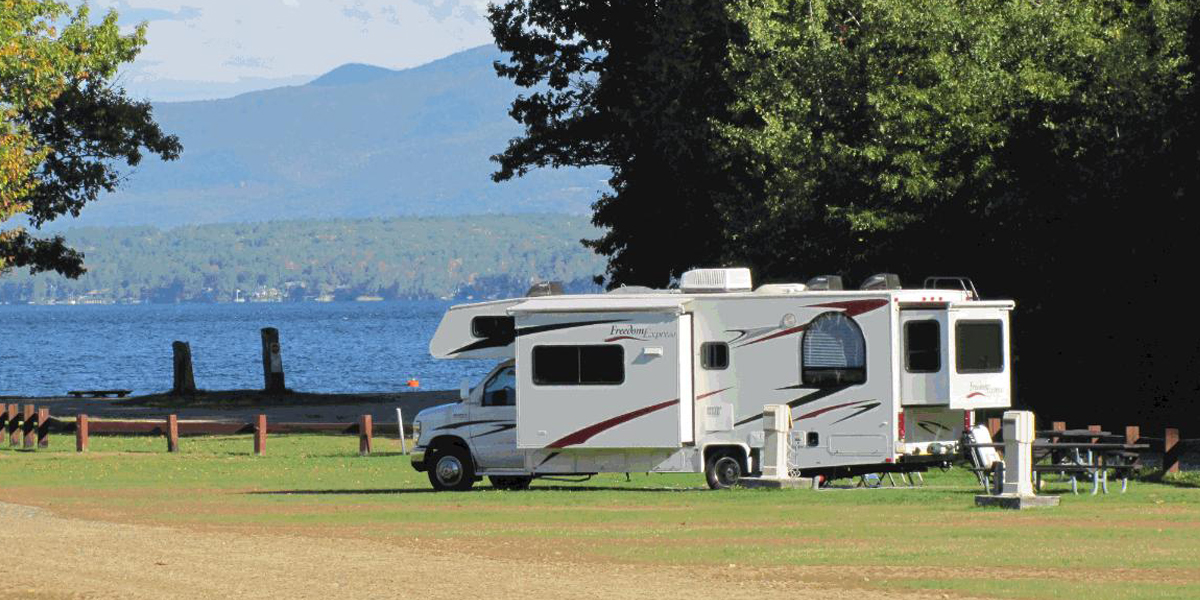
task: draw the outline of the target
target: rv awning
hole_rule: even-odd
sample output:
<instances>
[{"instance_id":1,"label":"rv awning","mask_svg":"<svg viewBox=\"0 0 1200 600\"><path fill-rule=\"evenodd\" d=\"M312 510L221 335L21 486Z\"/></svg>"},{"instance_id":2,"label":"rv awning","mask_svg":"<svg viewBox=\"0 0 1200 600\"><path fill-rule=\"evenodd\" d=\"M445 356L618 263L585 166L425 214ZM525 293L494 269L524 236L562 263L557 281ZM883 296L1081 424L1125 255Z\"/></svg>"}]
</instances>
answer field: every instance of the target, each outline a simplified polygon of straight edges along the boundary
<instances>
[{"instance_id":1,"label":"rv awning","mask_svg":"<svg viewBox=\"0 0 1200 600\"><path fill-rule=\"evenodd\" d=\"M602 297L590 298L568 297L543 297L526 300L507 309L510 314L535 313L584 312L660 312L680 314L684 311L684 305L689 299L675 297L653 298L620 298Z\"/></svg>"}]
</instances>

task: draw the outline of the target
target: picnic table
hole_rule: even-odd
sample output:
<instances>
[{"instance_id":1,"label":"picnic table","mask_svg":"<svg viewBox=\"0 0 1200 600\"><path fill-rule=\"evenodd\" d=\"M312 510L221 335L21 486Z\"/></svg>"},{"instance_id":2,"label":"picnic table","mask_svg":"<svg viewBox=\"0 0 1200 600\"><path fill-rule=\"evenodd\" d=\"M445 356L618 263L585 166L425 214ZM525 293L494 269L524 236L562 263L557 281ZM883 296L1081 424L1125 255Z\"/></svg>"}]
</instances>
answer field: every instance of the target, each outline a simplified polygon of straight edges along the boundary
<instances>
[{"instance_id":1,"label":"picnic table","mask_svg":"<svg viewBox=\"0 0 1200 600\"><path fill-rule=\"evenodd\" d=\"M1037 431L1039 438L1033 443L1034 461L1033 471L1040 489L1043 474L1054 473L1070 477L1073 493L1078 493L1078 476L1083 475L1091 478L1093 485L1092 494L1108 493L1108 472L1112 470L1114 475L1120 477L1122 482L1121 493L1126 491L1130 475L1136 470L1141 451L1149 450L1149 444L1126 444L1123 437L1106 431L1081 430L1077 429ZM1046 459L1048 463L1038 464Z\"/></svg>"},{"instance_id":2,"label":"picnic table","mask_svg":"<svg viewBox=\"0 0 1200 600\"><path fill-rule=\"evenodd\" d=\"M1082 430L1047 430L1036 432L1037 437L1032 445L1034 463L1033 468L1037 489L1041 488L1043 474L1054 473L1070 477L1073 493L1078 494L1078 478L1082 475L1090 477L1093 484L1092 494L1108 493L1108 471L1112 471L1122 479L1122 494L1127 490L1128 478L1138 467L1140 452L1149 449L1149 444L1130 444L1124 442L1123 437L1104 431ZM1005 443L966 443L966 448L1003 448Z\"/></svg>"}]
</instances>

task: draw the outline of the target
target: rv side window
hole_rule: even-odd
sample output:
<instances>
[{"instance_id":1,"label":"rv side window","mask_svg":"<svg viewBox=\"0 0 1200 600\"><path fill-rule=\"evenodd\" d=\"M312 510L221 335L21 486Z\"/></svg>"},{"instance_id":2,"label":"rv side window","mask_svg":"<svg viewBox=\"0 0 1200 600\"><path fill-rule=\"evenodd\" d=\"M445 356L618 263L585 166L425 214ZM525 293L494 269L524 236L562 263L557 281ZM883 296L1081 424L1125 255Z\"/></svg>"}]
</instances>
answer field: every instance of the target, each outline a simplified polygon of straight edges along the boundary
<instances>
[{"instance_id":1,"label":"rv side window","mask_svg":"<svg viewBox=\"0 0 1200 600\"><path fill-rule=\"evenodd\" d=\"M811 321L801 340L801 380L804 385L815 386L831 386L863 383L866 379L865 354L865 340L859 326L851 319L839 312L827 312L818 316Z\"/></svg>"},{"instance_id":2,"label":"rv side window","mask_svg":"<svg viewBox=\"0 0 1200 600\"><path fill-rule=\"evenodd\" d=\"M622 346L615 344L602 345L574 346L534 346L532 354L532 366L533 380L536 385L618 385L624 382L624 354Z\"/></svg>"},{"instance_id":3,"label":"rv side window","mask_svg":"<svg viewBox=\"0 0 1200 600\"><path fill-rule=\"evenodd\" d=\"M479 316L473 318L471 322L472 335L477 338L510 338L514 337L515 327L515 322L513 317L507 316Z\"/></svg>"},{"instance_id":4,"label":"rv side window","mask_svg":"<svg viewBox=\"0 0 1200 600\"><path fill-rule=\"evenodd\" d=\"M1004 361L1002 323L998 320L978 320L970 321L965 320L956 322L956 367L958 373L997 373L1004 371Z\"/></svg>"},{"instance_id":5,"label":"rv side window","mask_svg":"<svg viewBox=\"0 0 1200 600\"><path fill-rule=\"evenodd\" d=\"M916 373L932 373L940 370L940 327L938 322L934 320L909 321L905 325L905 364L907 372Z\"/></svg>"},{"instance_id":6,"label":"rv side window","mask_svg":"<svg viewBox=\"0 0 1200 600\"><path fill-rule=\"evenodd\" d=\"M728 368L729 364L729 348L727 344L723 342L706 342L701 345L701 363L703 368L713 370L722 370Z\"/></svg>"}]
</instances>

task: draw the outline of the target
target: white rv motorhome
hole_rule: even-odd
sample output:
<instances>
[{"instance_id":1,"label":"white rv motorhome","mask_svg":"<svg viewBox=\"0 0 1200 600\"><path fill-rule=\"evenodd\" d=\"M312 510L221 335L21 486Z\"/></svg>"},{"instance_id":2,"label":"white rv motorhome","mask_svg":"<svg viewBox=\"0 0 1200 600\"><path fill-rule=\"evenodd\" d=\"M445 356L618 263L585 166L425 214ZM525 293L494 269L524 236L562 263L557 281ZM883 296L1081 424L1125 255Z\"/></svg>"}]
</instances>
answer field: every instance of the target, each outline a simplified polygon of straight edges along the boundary
<instances>
[{"instance_id":1,"label":"white rv motorhome","mask_svg":"<svg viewBox=\"0 0 1200 600\"><path fill-rule=\"evenodd\" d=\"M501 362L473 390L464 386L461 402L423 410L414 420L417 442L412 464L439 490L465 490L486 475L496 487L521 489L536 477L588 475L604 472L704 472L711 488L725 487L760 469L763 405L786 404L791 410L787 465L793 473L830 478L864 473L923 470L951 460L976 410L1011 406L1010 315L1013 301L979 301L968 279L950 278L957 289L900 289L895 276L876 276L860 290L842 290L838 277L819 278L806 284L765 285L753 290L748 269L707 269L685 272L677 290L621 289L599 295L543 295L454 306L445 314L429 346L437 358L495 359Z\"/></svg>"}]
</instances>

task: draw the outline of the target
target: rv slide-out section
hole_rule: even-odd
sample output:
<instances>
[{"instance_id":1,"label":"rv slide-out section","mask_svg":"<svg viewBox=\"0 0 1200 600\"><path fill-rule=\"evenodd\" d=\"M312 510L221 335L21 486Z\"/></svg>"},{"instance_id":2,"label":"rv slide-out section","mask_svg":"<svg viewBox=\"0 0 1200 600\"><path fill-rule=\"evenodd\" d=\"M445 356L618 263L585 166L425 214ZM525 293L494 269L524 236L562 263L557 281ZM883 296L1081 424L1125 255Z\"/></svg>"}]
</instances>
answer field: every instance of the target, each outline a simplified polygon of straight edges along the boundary
<instances>
[{"instance_id":1,"label":"rv slide-out section","mask_svg":"<svg viewBox=\"0 0 1200 600\"><path fill-rule=\"evenodd\" d=\"M662 312L631 312L550 313L527 309L514 311L518 331L538 334L518 336L516 345L518 406L517 415L517 446L528 450L676 448L693 441L691 352L691 316L674 307Z\"/></svg>"}]
</instances>

